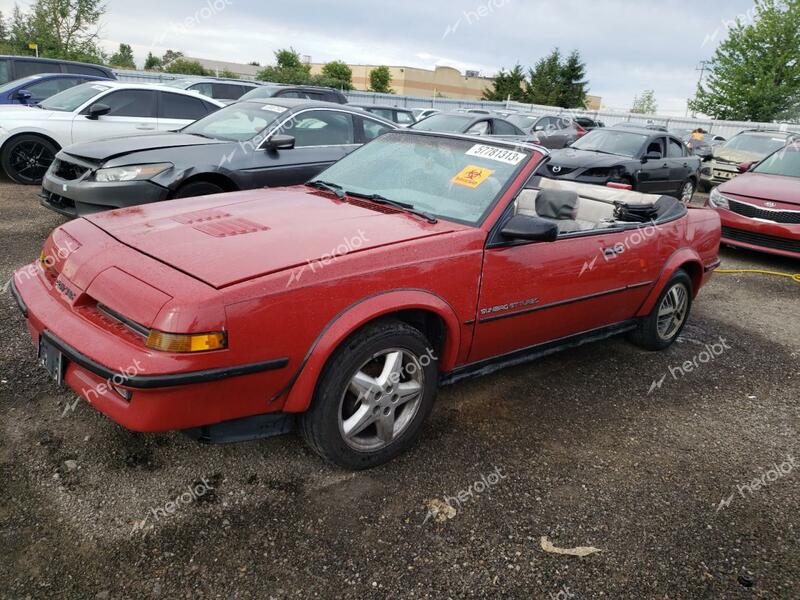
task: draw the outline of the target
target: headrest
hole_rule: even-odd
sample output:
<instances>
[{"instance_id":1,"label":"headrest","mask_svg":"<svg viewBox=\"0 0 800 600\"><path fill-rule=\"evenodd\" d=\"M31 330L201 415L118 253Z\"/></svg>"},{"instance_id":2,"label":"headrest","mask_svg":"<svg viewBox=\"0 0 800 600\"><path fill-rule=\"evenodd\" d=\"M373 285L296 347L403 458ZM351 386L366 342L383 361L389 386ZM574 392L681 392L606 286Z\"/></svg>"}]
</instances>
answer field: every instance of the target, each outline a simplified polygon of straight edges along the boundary
<instances>
[{"instance_id":1,"label":"headrest","mask_svg":"<svg viewBox=\"0 0 800 600\"><path fill-rule=\"evenodd\" d=\"M539 217L560 220L574 220L576 217L579 197L577 191L550 189L542 189L538 194L536 198L536 212Z\"/></svg>"}]
</instances>

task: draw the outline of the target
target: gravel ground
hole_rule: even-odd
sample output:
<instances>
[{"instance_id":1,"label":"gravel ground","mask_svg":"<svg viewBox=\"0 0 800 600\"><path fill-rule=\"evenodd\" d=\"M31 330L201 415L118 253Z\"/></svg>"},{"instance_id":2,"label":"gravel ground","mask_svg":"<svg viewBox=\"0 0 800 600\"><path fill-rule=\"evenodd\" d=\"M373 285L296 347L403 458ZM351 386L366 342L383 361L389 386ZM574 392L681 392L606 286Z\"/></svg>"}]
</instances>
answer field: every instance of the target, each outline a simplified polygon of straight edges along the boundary
<instances>
[{"instance_id":1,"label":"gravel ground","mask_svg":"<svg viewBox=\"0 0 800 600\"><path fill-rule=\"evenodd\" d=\"M293 435L237 445L206 447L175 434L143 435L125 431L49 381L35 363L34 350L9 293L0 299L0 500L0 599L77 598L497 598L610 599L800 598L800 476L789 461L799 456L798 355L800 348L800 287L787 278L718 274L700 296L681 341L664 353L645 353L616 338L442 390L423 439L415 449L385 467L354 475L325 465ZM0 275L5 282L14 268L36 257L47 233L62 220L38 206L33 188L0 183ZM723 267L800 271L798 262L725 248ZM593 546L602 551L583 558L545 553L539 543L543 535L558 547ZM706 344L723 344L720 355L682 375L675 368L702 355ZM463 501L450 500L457 511L430 518L429 507L460 494ZM752 480L765 476L765 484L753 488Z\"/></svg>"}]
</instances>

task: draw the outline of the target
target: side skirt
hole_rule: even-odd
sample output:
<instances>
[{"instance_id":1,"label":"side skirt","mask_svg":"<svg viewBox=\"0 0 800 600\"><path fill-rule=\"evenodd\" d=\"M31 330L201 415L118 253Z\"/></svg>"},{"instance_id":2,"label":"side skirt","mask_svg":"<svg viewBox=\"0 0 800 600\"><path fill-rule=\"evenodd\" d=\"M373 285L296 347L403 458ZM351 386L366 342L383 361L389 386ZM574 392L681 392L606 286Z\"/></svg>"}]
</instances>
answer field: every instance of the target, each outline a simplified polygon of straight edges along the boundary
<instances>
[{"instance_id":1,"label":"side skirt","mask_svg":"<svg viewBox=\"0 0 800 600\"><path fill-rule=\"evenodd\" d=\"M267 413L184 430L181 431L190 438L202 443L213 444L233 443L266 438L285 434L295 429L296 421L295 415L282 413Z\"/></svg>"},{"instance_id":2,"label":"side skirt","mask_svg":"<svg viewBox=\"0 0 800 600\"><path fill-rule=\"evenodd\" d=\"M609 338L635 329L637 325L637 320L628 320L555 340L461 366L446 374L441 379L441 385L449 385L470 378L484 376L508 367L526 363L560 351Z\"/></svg>"}]
</instances>

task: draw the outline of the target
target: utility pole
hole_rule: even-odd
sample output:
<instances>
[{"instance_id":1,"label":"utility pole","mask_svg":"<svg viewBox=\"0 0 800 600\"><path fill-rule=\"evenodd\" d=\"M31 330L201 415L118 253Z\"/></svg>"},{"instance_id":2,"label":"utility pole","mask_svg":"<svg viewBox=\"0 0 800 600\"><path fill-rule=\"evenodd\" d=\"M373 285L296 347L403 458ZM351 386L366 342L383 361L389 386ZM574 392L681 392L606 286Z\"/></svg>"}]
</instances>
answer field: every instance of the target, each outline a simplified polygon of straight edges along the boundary
<instances>
[{"instance_id":1,"label":"utility pole","mask_svg":"<svg viewBox=\"0 0 800 600\"><path fill-rule=\"evenodd\" d=\"M701 60L695 70L700 72L698 83L698 89L703 81L707 67L710 61ZM689 112L689 106L687 100L687 116ZM695 117L694 112L691 117L693 118Z\"/></svg>"}]
</instances>

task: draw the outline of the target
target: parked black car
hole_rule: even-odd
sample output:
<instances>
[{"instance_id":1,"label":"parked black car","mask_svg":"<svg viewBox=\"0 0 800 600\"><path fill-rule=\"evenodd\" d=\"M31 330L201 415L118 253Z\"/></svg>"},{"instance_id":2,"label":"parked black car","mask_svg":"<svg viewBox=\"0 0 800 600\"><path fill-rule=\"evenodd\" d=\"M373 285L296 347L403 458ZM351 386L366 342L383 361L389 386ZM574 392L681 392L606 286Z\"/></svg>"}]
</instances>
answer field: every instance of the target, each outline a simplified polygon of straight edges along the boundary
<instances>
[{"instance_id":1,"label":"parked black car","mask_svg":"<svg viewBox=\"0 0 800 600\"><path fill-rule=\"evenodd\" d=\"M331 102L341 104L347 104L347 98L342 92L333 88L316 86L271 84L267 84L258 87L248 92L239 99L244 100L270 98L287 98L306 99L316 101Z\"/></svg>"},{"instance_id":2,"label":"parked black car","mask_svg":"<svg viewBox=\"0 0 800 600\"><path fill-rule=\"evenodd\" d=\"M449 133L459 133L475 135L500 136L506 138L529 142L533 141L531 137L518 127L507 120L490 114L459 112L442 112L430 116L412 125L409 129Z\"/></svg>"},{"instance_id":3,"label":"parked black car","mask_svg":"<svg viewBox=\"0 0 800 600\"><path fill-rule=\"evenodd\" d=\"M44 206L62 214L74 217L110 209L158 201L269 186L297 185L305 182L359 146L390 130L396 129L396 125L355 108L331 104L286 98L241 101L220 109L177 132L125 137L72 145L59 152L44 178L41 198Z\"/></svg>"},{"instance_id":4,"label":"parked black car","mask_svg":"<svg viewBox=\"0 0 800 600\"><path fill-rule=\"evenodd\" d=\"M412 110L393 106L366 104L350 104L373 114L375 114L383 118L391 121L403 127L407 127L417 122Z\"/></svg>"},{"instance_id":5,"label":"parked black car","mask_svg":"<svg viewBox=\"0 0 800 600\"><path fill-rule=\"evenodd\" d=\"M551 149L560 149L568 146L586 134L587 130L570 117L566 116L547 115L539 117L531 115L518 114L508 116L508 121L519 127L533 137L533 141L539 145Z\"/></svg>"},{"instance_id":6,"label":"parked black car","mask_svg":"<svg viewBox=\"0 0 800 600\"><path fill-rule=\"evenodd\" d=\"M54 59L18 56L0 55L0 85L20 78L43 73L70 73L88 75L108 79L117 79L111 69L101 65Z\"/></svg>"},{"instance_id":7,"label":"parked black car","mask_svg":"<svg viewBox=\"0 0 800 600\"><path fill-rule=\"evenodd\" d=\"M195 91L203 95L222 101L233 101L237 100L247 93L260 86L256 83L243 81L206 78L190 78L188 79L178 79L173 81L165 82L165 86Z\"/></svg>"},{"instance_id":8,"label":"parked black car","mask_svg":"<svg viewBox=\"0 0 800 600\"><path fill-rule=\"evenodd\" d=\"M538 170L544 177L602 185L613 183L627 184L636 191L674 196L688 204L699 184L701 158L691 154L679 138L666 133L644 128L603 128L591 131L567 149L552 151L548 161Z\"/></svg>"}]
</instances>

